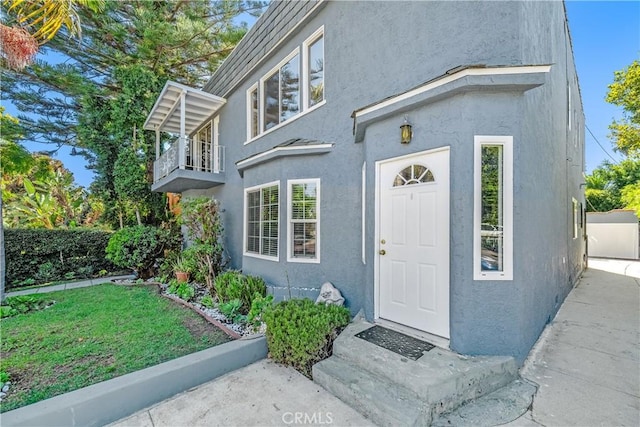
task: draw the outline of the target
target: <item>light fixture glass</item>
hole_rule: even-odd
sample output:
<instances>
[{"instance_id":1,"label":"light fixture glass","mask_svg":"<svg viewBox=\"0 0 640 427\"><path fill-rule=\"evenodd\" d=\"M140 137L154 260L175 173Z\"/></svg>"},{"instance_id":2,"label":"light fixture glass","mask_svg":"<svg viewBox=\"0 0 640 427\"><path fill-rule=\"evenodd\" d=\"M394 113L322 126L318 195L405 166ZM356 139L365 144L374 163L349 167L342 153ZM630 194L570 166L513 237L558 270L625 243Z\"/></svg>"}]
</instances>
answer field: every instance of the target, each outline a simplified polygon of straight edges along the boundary
<instances>
[{"instance_id":1,"label":"light fixture glass","mask_svg":"<svg viewBox=\"0 0 640 427\"><path fill-rule=\"evenodd\" d=\"M401 141L399 141L403 144L409 144L413 136L412 127L408 120L406 115L403 123L400 127L401 131Z\"/></svg>"}]
</instances>

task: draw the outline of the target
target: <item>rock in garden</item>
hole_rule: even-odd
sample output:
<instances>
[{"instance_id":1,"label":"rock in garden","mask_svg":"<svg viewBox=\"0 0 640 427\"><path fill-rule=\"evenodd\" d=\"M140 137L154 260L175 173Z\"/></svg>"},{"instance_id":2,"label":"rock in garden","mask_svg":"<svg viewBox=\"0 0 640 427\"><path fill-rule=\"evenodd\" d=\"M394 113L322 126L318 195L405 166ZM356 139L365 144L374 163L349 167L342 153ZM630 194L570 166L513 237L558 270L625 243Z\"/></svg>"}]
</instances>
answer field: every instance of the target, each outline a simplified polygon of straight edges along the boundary
<instances>
[{"instance_id":1,"label":"rock in garden","mask_svg":"<svg viewBox=\"0 0 640 427\"><path fill-rule=\"evenodd\" d=\"M6 393L4 392L0 392L0 398L4 398L6 395Z\"/></svg>"},{"instance_id":2,"label":"rock in garden","mask_svg":"<svg viewBox=\"0 0 640 427\"><path fill-rule=\"evenodd\" d=\"M340 306L344 305L344 299L342 296L340 291L336 288L329 282L325 282L321 287L320 293L317 299L316 298L316 303L323 303L326 305L332 304Z\"/></svg>"},{"instance_id":3,"label":"rock in garden","mask_svg":"<svg viewBox=\"0 0 640 427\"><path fill-rule=\"evenodd\" d=\"M4 394L5 393L9 391L9 385L4 385L1 390Z\"/></svg>"}]
</instances>

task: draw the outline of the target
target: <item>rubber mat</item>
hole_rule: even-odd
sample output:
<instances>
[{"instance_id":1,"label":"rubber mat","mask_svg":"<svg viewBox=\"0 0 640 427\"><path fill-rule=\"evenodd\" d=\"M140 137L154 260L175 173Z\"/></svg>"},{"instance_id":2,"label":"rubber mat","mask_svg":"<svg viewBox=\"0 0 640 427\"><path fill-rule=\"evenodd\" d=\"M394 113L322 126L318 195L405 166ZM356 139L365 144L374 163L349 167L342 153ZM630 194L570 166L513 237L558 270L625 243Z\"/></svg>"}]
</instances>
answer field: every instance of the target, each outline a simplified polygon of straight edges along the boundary
<instances>
[{"instance_id":1,"label":"rubber mat","mask_svg":"<svg viewBox=\"0 0 640 427\"><path fill-rule=\"evenodd\" d=\"M428 352L435 347L433 344L377 325L376 325L355 335L357 337L408 358L413 360L417 360L422 357L424 352Z\"/></svg>"}]
</instances>

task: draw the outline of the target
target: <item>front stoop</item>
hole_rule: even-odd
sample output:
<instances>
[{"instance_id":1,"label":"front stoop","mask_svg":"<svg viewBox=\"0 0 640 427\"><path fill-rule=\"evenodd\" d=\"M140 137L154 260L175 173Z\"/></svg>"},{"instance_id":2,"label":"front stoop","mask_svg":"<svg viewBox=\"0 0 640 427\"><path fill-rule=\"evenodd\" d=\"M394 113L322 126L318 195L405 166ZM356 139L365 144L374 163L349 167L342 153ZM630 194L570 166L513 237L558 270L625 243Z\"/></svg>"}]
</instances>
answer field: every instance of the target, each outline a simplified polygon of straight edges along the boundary
<instances>
[{"instance_id":1,"label":"front stoop","mask_svg":"<svg viewBox=\"0 0 640 427\"><path fill-rule=\"evenodd\" d=\"M380 426L414 425L431 425L441 414L450 413L466 403L501 389L518 379L518 367L513 357L465 357L437 347L428 352L416 361L407 358L359 338L354 335L374 325L366 322L356 322L349 325L334 342L333 356L313 366L313 380Z\"/></svg>"}]
</instances>

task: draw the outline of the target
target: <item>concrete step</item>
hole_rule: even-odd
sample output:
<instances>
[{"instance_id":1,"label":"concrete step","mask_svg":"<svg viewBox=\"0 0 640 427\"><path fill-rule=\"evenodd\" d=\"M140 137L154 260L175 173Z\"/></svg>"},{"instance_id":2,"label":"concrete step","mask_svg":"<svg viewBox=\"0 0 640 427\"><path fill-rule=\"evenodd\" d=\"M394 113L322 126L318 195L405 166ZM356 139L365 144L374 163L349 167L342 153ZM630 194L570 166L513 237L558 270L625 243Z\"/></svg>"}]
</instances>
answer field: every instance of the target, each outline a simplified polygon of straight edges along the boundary
<instances>
[{"instance_id":1,"label":"concrete step","mask_svg":"<svg viewBox=\"0 0 640 427\"><path fill-rule=\"evenodd\" d=\"M383 383L401 387L417 397L426 409L427 417L437 417L439 414L452 411L464 403L488 394L505 386L515 380L518 374L516 361L511 357L465 357L444 349L436 347L415 361L356 337L354 335L374 325L366 322L354 322L348 326L334 342L332 359L340 359L340 363L354 368ZM375 407L380 402L374 402L371 406ZM346 403L352 403L344 397ZM344 382L340 377L337 382Z\"/></svg>"},{"instance_id":2,"label":"concrete step","mask_svg":"<svg viewBox=\"0 0 640 427\"><path fill-rule=\"evenodd\" d=\"M335 357L330 357L313 366L313 380L317 383L379 426L399 426L430 425L431 415L428 407L419 400L418 396L401 385L392 383L382 377L373 375L342 359Z\"/></svg>"},{"instance_id":3,"label":"concrete step","mask_svg":"<svg viewBox=\"0 0 640 427\"><path fill-rule=\"evenodd\" d=\"M452 426L463 427L488 426L497 426L512 422L520 417L530 408L537 389L536 385L521 379L517 379L506 386L491 393L462 405L454 411L441 415L431 423L433 427L448 427Z\"/></svg>"}]
</instances>

